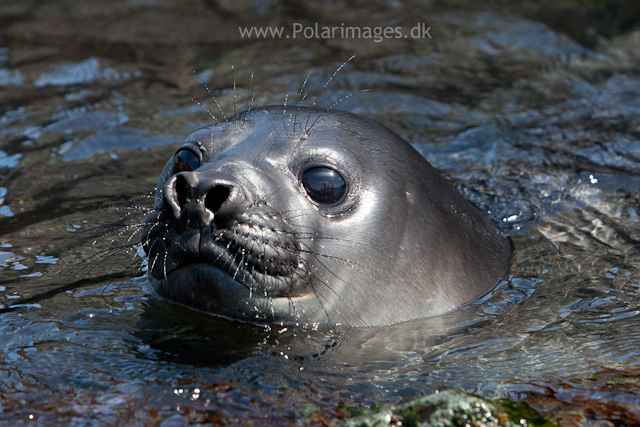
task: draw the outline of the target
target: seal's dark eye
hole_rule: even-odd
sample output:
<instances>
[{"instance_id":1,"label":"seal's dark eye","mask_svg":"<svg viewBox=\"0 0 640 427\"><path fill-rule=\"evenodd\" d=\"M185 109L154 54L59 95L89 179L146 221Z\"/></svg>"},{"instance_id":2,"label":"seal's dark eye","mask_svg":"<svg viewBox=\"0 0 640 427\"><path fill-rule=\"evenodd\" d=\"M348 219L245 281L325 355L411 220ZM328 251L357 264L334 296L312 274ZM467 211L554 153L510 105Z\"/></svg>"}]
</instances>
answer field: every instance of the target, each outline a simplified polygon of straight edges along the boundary
<instances>
[{"instance_id":1,"label":"seal's dark eye","mask_svg":"<svg viewBox=\"0 0 640 427\"><path fill-rule=\"evenodd\" d=\"M342 200L346 193L346 184L344 178L337 172L331 168L323 167L315 167L306 170L302 176L302 184L305 190L311 199L317 203L331 205L336 204Z\"/></svg>"},{"instance_id":2,"label":"seal's dark eye","mask_svg":"<svg viewBox=\"0 0 640 427\"><path fill-rule=\"evenodd\" d=\"M174 168L173 173L174 175L180 172L188 171L192 171L196 169L200 166L200 160L198 156L192 151L188 149L180 149L175 158Z\"/></svg>"}]
</instances>

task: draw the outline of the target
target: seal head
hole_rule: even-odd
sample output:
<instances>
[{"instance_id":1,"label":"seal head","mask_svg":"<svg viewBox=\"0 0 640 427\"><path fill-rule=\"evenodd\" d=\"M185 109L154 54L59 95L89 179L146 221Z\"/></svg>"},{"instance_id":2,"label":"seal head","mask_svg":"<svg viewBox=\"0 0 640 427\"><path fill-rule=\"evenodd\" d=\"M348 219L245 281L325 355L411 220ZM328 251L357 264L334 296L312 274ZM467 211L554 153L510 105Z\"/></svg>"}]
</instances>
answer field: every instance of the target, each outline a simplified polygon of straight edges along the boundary
<instances>
[{"instance_id":1,"label":"seal head","mask_svg":"<svg viewBox=\"0 0 640 427\"><path fill-rule=\"evenodd\" d=\"M259 322L341 323L356 326L383 325L450 312L492 287L508 268L512 245L416 151L394 132L370 120L349 113L301 107L270 106L247 111L223 122L192 132L165 167L158 182L154 211L147 219L142 241L148 260L148 278L159 295L180 304L231 318Z\"/></svg>"}]
</instances>

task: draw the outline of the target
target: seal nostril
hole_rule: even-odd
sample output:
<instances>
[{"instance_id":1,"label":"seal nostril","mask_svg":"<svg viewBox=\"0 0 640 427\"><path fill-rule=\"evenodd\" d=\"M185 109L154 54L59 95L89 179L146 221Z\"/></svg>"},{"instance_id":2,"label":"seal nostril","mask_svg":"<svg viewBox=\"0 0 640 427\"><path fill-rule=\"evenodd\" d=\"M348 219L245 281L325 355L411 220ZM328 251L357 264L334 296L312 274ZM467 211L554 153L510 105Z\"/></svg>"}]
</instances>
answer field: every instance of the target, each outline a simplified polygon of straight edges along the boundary
<instances>
[{"instance_id":1,"label":"seal nostril","mask_svg":"<svg viewBox=\"0 0 640 427\"><path fill-rule=\"evenodd\" d=\"M189 185L186 180L182 175L177 175L175 182L175 190L177 198L178 205L181 210L186 204L189 191Z\"/></svg>"},{"instance_id":2,"label":"seal nostril","mask_svg":"<svg viewBox=\"0 0 640 427\"><path fill-rule=\"evenodd\" d=\"M213 213L216 213L228 198L230 194L230 190L228 187L221 185L216 185L208 191L205 198L205 207Z\"/></svg>"}]
</instances>

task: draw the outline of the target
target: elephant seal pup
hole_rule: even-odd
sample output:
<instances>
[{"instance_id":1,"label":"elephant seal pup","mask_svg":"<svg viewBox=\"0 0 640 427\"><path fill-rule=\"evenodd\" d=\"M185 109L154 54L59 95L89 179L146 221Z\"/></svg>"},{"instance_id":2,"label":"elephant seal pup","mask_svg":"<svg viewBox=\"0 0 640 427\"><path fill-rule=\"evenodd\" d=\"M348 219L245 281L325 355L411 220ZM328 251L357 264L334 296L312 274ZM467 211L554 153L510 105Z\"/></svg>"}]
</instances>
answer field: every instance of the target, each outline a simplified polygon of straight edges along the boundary
<instances>
[{"instance_id":1,"label":"elephant seal pup","mask_svg":"<svg viewBox=\"0 0 640 427\"><path fill-rule=\"evenodd\" d=\"M160 296L186 306L227 317L255 322L338 323L354 326L384 325L451 312L493 286L509 270L511 242L476 211L425 159L397 134L369 119L345 112L297 107L270 106L246 111L215 125L203 127L190 134L165 167L158 181L154 212L148 216L141 241L148 258L148 279Z\"/></svg>"}]
</instances>

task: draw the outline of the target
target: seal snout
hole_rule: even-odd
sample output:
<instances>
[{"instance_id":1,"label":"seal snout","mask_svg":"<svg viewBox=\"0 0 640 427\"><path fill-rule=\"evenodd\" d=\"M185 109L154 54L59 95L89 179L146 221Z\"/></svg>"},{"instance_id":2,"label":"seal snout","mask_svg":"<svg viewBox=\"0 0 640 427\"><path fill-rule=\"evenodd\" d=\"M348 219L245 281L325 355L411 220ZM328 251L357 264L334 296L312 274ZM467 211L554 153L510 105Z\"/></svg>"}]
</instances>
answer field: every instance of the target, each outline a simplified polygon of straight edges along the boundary
<instances>
[{"instance_id":1,"label":"seal snout","mask_svg":"<svg viewBox=\"0 0 640 427\"><path fill-rule=\"evenodd\" d=\"M290 295L292 286L306 275L300 271L300 245L297 240L298 235L285 220L291 213L282 214L271 210L255 188L243 182L240 177L215 170L203 168L198 170L178 172L168 178L164 186L162 202L159 212L145 239L149 248L148 253L153 265L151 274L157 279L170 280L178 289L185 284L176 282L188 276L188 271L212 271L216 268L230 277L223 282L235 281L238 285L271 297ZM214 273L217 279L204 286L219 287L220 273Z\"/></svg>"},{"instance_id":2,"label":"seal snout","mask_svg":"<svg viewBox=\"0 0 640 427\"><path fill-rule=\"evenodd\" d=\"M164 193L164 201L170 207L174 217L187 229L197 229L206 227L211 224L216 214L231 195L232 186L210 179L200 179L196 173L190 172L184 172L175 175L167 182Z\"/></svg>"}]
</instances>

